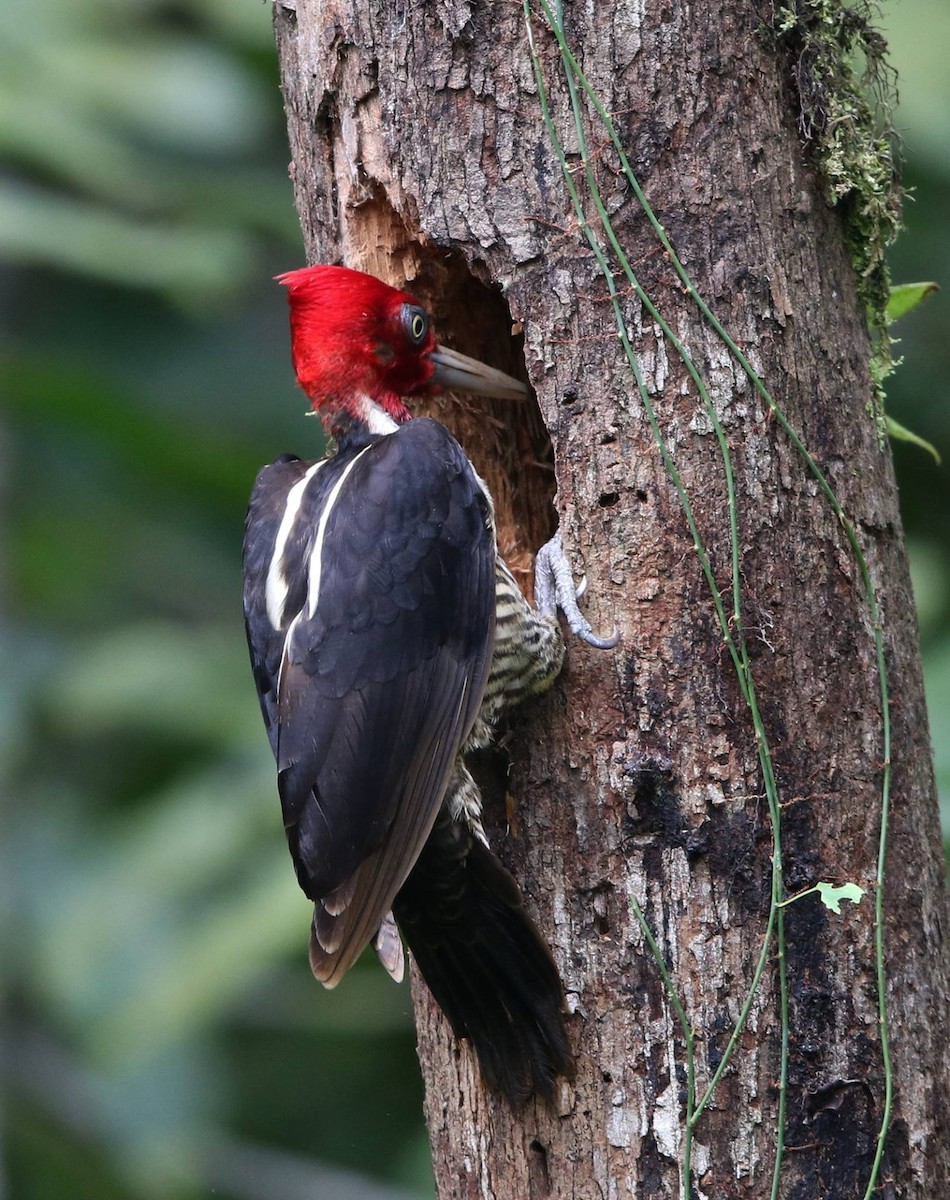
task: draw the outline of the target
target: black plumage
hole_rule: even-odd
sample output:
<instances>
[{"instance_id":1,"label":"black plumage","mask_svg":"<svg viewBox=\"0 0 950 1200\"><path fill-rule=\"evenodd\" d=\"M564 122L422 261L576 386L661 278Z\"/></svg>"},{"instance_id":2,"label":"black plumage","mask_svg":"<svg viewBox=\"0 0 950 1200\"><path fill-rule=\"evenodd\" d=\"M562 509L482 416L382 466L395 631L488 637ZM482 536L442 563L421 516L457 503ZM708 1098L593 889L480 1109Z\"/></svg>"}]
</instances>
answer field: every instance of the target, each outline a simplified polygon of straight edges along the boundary
<instances>
[{"instance_id":1,"label":"black plumage","mask_svg":"<svg viewBox=\"0 0 950 1200\"><path fill-rule=\"evenodd\" d=\"M495 549L488 498L455 439L439 423L421 418L383 437L347 440L307 481L275 567L275 549L291 491L315 465L284 458L261 471L251 496L245 541L245 607L247 632L262 709L275 756L286 831L300 886L316 904L314 968L325 983L336 983L378 928L431 830L456 759L477 715L491 662L495 607Z\"/></svg>"},{"instance_id":2,"label":"black plumage","mask_svg":"<svg viewBox=\"0 0 950 1200\"><path fill-rule=\"evenodd\" d=\"M615 644L595 637L579 610L559 536L538 551L535 612L496 551L490 498L458 444L441 424L412 417L405 399L448 389L517 400L529 393L524 383L438 344L426 313L410 295L346 267L314 266L281 275L290 302L292 355L297 379L339 449L319 464L285 456L260 472L251 498L245 538L245 615L254 675L277 769L286 833L300 885L314 903L310 955L316 978L333 987L369 941L394 979L404 973L400 927L438 1004L460 1038L472 1039L485 1079L517 1105L534 1093L552 1099L556 1077L571 1072L559 973L513 879L486 845L478 787L466 767L465 754L490 742L502 712L552 684L565 652L555 612L559 604L575 632L595 646Z\"/></svg>"},{"instance_id":3,"label":"black plumage","mask_svg":"<svg viewBox=\"0 0 950 1200\"><path fill-rule=\"evenodd\" d=\"M516 882L491 850L443 808L416 864L394 901L393 913L423 975L457 1037L471 1039L486 1081L518 1107L534 1093L552 1101L557 1076L571 1076L573 1065L563 1021L563 998L559 974L547 947L525 909Z\"/></svg>"}]
</instances>

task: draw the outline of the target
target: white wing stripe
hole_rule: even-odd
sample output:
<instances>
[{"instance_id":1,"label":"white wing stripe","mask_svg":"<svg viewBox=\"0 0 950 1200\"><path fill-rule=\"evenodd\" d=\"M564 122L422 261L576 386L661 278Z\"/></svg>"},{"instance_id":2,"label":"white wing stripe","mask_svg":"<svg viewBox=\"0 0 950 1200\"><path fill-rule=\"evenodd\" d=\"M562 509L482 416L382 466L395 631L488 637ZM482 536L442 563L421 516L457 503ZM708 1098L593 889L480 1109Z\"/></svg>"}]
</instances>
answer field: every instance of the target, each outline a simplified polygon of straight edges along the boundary
<instances>
[{"instance_id":1,"label":"white wing stripe","mask_svg":"<svg viewBox=\"0 0 950 1200\"><path fill-rule=\"evenodd\" d=\"M289 584L283 569L283 559L285 547L301 505L306 487L315 474L327 460L321 460L310 467L306 473L288 492L283 516L276 537L273 554L269 565L265 590L266 611L272 627L277 631L281 628L283 612L289 589Z\"/></svg>"},{"instance_id":2,"label":"white wing stripe","mask_svg":"<svg viewBox=\"0 0 950 1200\"><path fill-rule=\"evenodd\" d=\"M327 524L331 513L339 497L342 487L359 460L376 443L372 443L356 455L345 469L331 491L322 510L309 563L308 618L312 619L315 614L319 598L322 564L322 553Z\"/></svg>"}]
</instances>

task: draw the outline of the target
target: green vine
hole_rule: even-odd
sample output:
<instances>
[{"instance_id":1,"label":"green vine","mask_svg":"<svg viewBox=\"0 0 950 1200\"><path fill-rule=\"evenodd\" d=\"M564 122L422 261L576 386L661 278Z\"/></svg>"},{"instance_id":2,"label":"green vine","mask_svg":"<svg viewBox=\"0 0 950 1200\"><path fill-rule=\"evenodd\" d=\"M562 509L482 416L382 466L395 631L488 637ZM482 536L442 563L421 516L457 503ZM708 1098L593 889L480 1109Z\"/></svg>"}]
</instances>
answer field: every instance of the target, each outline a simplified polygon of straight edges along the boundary
<instances>
[{"instance_id":1,"label":"green vine","mask_svg":"<svg viewBox=\"0 0 950 1200\"><path fill-rule=\"evenodd\" d=\"M812 151L827 203L842 213L847 245L855 271L859 297L864 307L872 340L870 371L874 387L872 409L882 447L885 441L884 382L896 366L886 320L890 281L885 252L900 231L902 191L898 182L895 159L896 136L892 124L893 75L886 63L887 42L874 26L872 0L790 0L776 10L774 31L793 59L794 78L800 104L800 128Z\"/></svg>"},{"instance_id":2,"label":"green vine","mask_svg":"<svg viewBox=\"0 0 950 1200\"><path fill-rule=\"evenodd\" d=\"M701 1098L696 1095L695 1033L647 918L633 895L630 904L655 961L684 1040L686 1084L681 1180L683 1200L692 1196L692 1145L695 1128L735 1053L773 948L778 970L781 1043L777 1112L776 1150L770 1196L777 1200L782 1170L790 1035L784 913L787 905L814 891L836 913L841 899L860 900L861 889L850 883L839 887L823 883L797 896L785 897L781 849L781 809L768 739L761 715L743 633L737 505L730 448L709 393L687 349L670 328L641 285L618 238L602 196L588 147L580 89L620 158L621 169L684 288L752 384L797 451L841 525L857 564L871 617L882 705L883 745L882 815L877 867L874 934L879 1026L885 1082L883 1113L865 1199L869 1199L877 1183L891 1113L892 1082L885 989L883 930L883 891L890 790L890 742L889 701L880 617L870 572L853 527L829 483L755 371L696 290L641 190L612 120L571 51L563 29L559 1L538 0L546 20L558 43L587 192L607 242L604 246L590 221L550 110L542 65L535 46L530 0L523 0L528 39L544 125L561 169L579 227L590 246L607 285L619 337L660 454L677 493L710 594L723 640L731 658L751 720L768 806L772 837L772 879L770 911L752 980L721 1061ZM694 383L717 438L723 464L730 518L731 614L715 577L688 495L643 380L608 254L612 254L629 286L679 356Z\"/></svg>"}]
</instances>

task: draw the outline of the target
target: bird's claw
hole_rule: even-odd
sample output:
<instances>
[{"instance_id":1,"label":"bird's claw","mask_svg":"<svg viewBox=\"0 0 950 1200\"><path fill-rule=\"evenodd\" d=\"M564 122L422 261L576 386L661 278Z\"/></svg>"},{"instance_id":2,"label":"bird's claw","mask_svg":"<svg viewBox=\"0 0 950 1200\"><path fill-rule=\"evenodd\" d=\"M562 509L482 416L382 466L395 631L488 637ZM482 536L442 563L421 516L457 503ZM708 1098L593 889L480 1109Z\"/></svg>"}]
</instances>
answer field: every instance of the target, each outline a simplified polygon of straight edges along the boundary
<instances>
[{"instance_id":1,"label":"bird's claw","mask_svg":"<svg viewBox=\"0 0 950 1200\"><path fill-rule=\"evenodd\" d=\"M619 643L620 635L616 629L608 638L598 637L579 609L577 601L586 589L586 576L579 587L575 588L571 569L564 552L559 531L538 551L535 564L535 592L538 611L546 615L554 615L558 609L562 611L573 633L596 649L611 649Z\"/></svg>"}]
</instances>

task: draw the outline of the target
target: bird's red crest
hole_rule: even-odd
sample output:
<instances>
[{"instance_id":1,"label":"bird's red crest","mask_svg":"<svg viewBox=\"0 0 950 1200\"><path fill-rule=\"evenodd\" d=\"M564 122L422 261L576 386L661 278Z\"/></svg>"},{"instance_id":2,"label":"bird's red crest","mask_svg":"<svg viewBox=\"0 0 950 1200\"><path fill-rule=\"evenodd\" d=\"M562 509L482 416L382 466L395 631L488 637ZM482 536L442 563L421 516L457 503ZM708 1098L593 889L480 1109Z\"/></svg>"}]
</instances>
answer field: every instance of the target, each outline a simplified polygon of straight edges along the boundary
<instances>
[{"instance_id":1,"label":"bird's red crest","mask_svg":"<svg viewBox=\"0 0 950 1200\"><path fill-rule=\"evenodd\" d=\"M400 424L410 416L401 398L426 389L434 370L428 356L436 345L426 314L412 297L369 275L343 267L319 265L288 272L276 278L287 289L291 315L292 358L298 382L309 397L315 410L328 417L340 412L365 420L367 400Z\"/></svg>"}]
</instances>

